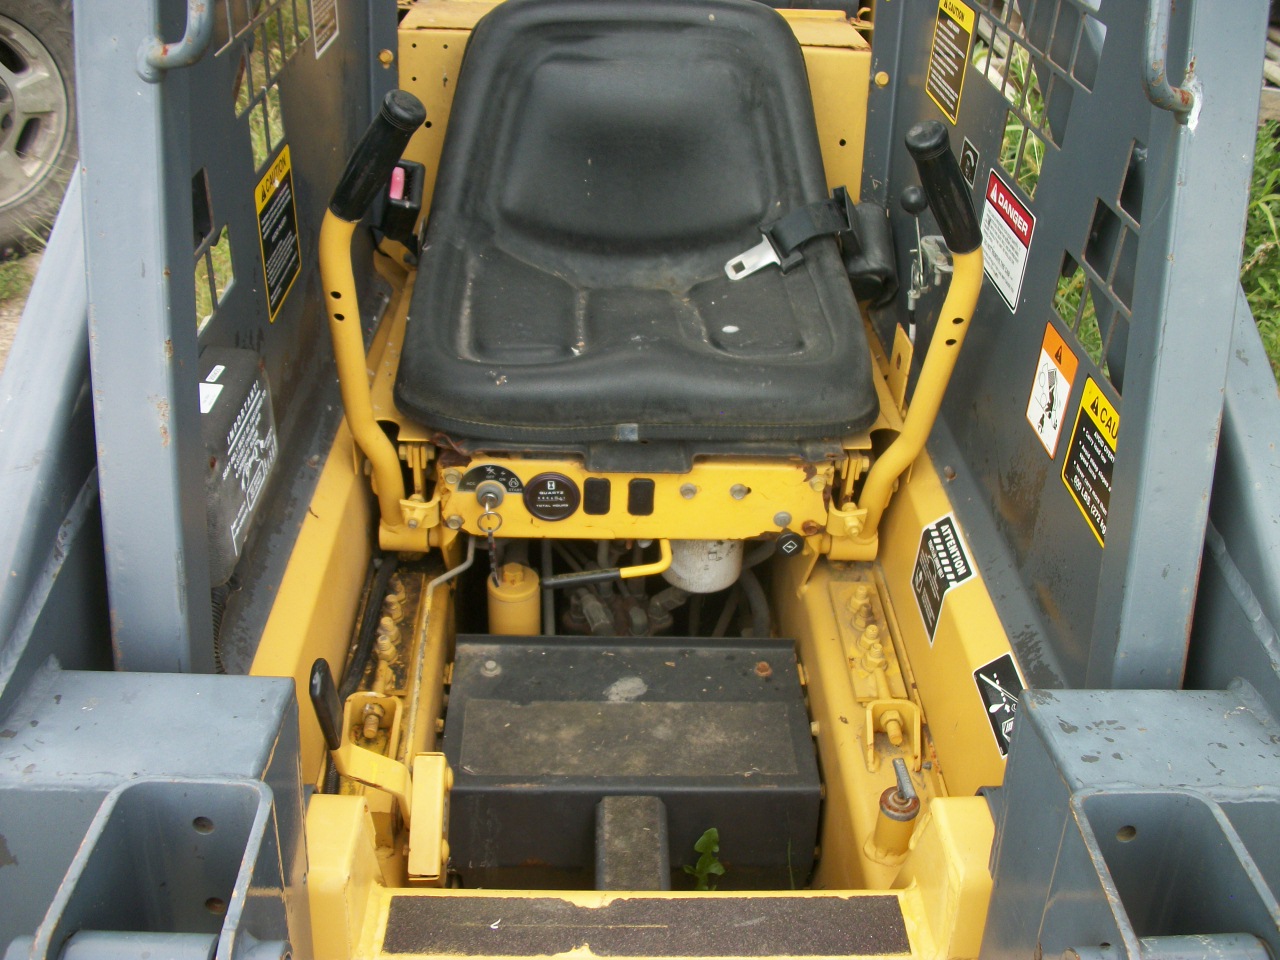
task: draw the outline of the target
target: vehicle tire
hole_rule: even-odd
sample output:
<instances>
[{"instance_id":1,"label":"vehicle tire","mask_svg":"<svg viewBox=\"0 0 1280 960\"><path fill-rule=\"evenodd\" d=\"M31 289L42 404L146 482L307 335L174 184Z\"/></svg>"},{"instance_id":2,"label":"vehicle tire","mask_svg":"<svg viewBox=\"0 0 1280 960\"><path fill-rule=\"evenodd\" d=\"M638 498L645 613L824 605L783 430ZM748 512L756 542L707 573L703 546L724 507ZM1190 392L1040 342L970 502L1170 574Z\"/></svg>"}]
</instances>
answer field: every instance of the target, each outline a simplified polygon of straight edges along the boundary
<instances>
[{"instance_id":1,"label":"vehicle tire","mask_svg":"<svg viewBox=\"0 0 1280 960\"><path fill-rule=\"evenodd\" d=\"M74 59L70 0L0 0L0 259L6 259L40 243L48 235L77 158L74 85Z\"/></svg>"}]
</instances>

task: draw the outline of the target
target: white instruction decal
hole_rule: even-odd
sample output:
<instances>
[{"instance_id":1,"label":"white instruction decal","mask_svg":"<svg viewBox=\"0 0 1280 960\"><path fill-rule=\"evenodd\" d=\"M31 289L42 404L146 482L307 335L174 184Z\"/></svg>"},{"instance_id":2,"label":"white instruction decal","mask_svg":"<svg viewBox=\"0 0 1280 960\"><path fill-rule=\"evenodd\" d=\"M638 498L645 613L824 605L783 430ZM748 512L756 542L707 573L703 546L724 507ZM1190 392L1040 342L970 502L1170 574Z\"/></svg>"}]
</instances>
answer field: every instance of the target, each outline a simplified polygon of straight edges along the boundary
<instances>
[{"instance_id":1,"label":"white instruction decal","mask_svg":"<svg viewBox=\"0 0 1280 960\"><path fill-rule=\"evenodd\" d=\"M981 226L983 241L984 270L1012 312L1016 312L1019 300L1035 225L1035 216L1017 197L1013 190L992 169L988 180Z\"/></svg>"},{"instance_id":2,"label":"white instruction decal","mask_svg":"<svg viewBox=\"0 0 1280 960\"><path fill-rule=\"evenodd\" d=\"M255 380L227 436L227 453L221 479L225 482L233 473L243 498L230 525L230 532L235 555L239 556L247 531L247 526L278 453L277 437L269 415L268 396L260 381Z\"/></svg>"},{"instance_id":3,"label":"white instruction decal","mask_svg":"<svg viewBox=\"0 0 1280 960\"><path fill-rule=\"evenodd\" d=\"M337 0L311 0L309 5L312 33L315 49L315 58L319 59L337 37L339 32Z\"/></svg>"},{"instance_id":4,"label":"white instruction decal","mask_svg":"<svg viewBox=\"0 0 1280 960\"><path fill-rule=\"evenodd\" d=\"M224 387L220 384L201 382L199 385L199 402L201 414L206 414L211 411Z\"/></svg>"}]
</instances>

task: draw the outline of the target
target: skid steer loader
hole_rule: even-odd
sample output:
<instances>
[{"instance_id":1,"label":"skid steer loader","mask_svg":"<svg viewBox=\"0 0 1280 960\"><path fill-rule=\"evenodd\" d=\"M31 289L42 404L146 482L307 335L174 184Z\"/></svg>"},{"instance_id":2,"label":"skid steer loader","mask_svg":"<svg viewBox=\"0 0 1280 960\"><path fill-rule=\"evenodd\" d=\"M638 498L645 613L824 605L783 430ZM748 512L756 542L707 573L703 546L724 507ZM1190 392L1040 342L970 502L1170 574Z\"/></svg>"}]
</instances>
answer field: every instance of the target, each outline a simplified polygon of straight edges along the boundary
<instances>
[{"instance_id":1,"label":"skid steer loader","mask_svg":"<svg viewBox=\"0 0 1280 960\"><path fill-rule=\"evenodd\" d=\"M119 0L75 8L81 157L0 389L0 549L0 946L6 958L747 957L1272 957L1280 947L1280 574L1280 397L1237 279L1267 5L1069 0L899 0L780 8L753 0L190 0Z\"/></svg>"}]
</instances>

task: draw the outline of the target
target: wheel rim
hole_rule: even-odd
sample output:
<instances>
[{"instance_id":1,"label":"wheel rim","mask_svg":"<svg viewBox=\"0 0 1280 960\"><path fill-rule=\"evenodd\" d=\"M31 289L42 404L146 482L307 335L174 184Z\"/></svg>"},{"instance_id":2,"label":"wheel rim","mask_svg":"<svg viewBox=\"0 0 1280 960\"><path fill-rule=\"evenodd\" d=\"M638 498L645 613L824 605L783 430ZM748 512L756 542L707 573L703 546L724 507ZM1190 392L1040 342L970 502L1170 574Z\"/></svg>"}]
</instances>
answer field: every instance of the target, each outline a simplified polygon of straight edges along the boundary
<instances>
[{"instance_id":1,"label":"wheel rim","mask_svg":"<svg viewBox=\"0 0 1280 960\"><path fill-rule=\"evenodd\" d=\"M0 16L0 209L18 203L37 190L55 170L56 163L68 136L69 104L64 77L51 53L30 31L7 17Z\"/></svg>"}]
</instances>

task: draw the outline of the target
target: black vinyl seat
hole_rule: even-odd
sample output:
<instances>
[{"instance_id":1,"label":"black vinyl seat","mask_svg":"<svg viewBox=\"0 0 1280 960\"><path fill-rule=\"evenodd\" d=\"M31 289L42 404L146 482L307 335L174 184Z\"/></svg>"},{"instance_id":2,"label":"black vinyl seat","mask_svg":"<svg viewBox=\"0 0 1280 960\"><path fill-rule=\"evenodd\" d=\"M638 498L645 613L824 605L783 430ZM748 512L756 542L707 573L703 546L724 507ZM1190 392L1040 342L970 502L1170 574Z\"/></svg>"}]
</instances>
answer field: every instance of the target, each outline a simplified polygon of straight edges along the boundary
<instances>
[{"instance_id":1,"label":"black vinyl seat","mask_svg":"<svg viewBox=\"0 0 1280 960\"><path fill-rule=\"evenodd\" d=\"M459 77L411 306L395 395L403 413L453 437L498 444L690 439L718 443L834 439L868 427L878 411L863 327L834 236L817 237L803 246L803 261L784 275L776 265L732 282L724 264L761 240L760 225L827 196L803 56L788 26L775 11L752 0L508 0L483 18L472 33Z\"/></svg>"}]
</instances>

